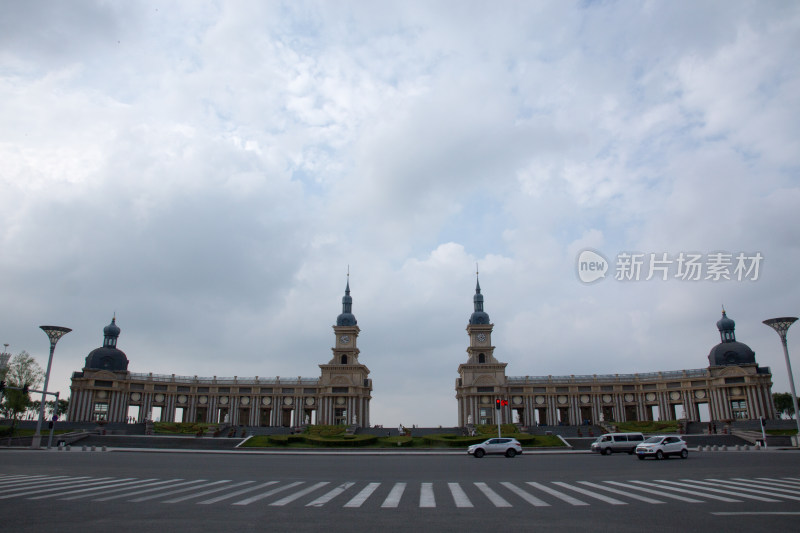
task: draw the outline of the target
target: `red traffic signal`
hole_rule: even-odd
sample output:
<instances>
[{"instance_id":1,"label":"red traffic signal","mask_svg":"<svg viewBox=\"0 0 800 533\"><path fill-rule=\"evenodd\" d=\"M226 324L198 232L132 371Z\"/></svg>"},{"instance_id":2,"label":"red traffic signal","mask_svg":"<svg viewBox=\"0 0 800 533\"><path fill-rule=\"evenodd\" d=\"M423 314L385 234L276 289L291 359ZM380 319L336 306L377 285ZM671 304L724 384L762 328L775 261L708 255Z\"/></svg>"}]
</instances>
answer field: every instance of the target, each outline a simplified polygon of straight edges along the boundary
<instances>
[{"instance_id":1,"label":"red traffic signal","mask_svg":"<svg viewBox=\"0 0 800 533\"><path fill-rule=\"evenodd\" d=\"M504 406L508 406L508 400L501 400L501 405Z\"/></svg>"},{"instance_id":2,"label":"red traffic signal","mask_svg":"<svg viewBox=\"0 0 800 533\"><path fill-rule=\"evenodd\" d=\"M497 398L496 401L495 406L496 404L496 409L499 410L501 409L501 399Z\"/></svg>"}]
</instances>

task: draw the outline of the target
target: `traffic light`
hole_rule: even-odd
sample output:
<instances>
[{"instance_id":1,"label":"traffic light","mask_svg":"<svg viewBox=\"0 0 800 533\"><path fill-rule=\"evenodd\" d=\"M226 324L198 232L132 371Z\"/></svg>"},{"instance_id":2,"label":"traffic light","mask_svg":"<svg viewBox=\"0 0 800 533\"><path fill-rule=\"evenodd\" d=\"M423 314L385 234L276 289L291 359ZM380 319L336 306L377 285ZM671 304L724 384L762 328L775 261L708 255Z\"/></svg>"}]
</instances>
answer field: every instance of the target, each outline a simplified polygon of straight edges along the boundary
<instances>
[{"instance_id":1,"label":"traffic light","mask_svg":"<svg viewBox=\"0 0 800 533\"><path fill-rule=\"evenodd\" d=\"M4 381L0 381L0 392L3 392L5 390L6 386L6 382Z\"/></svg>"},{"instance_id":2,"label":"traffic light","mask_svg":"<svg viewBox=\"0 0 800 533\"><path fill-rule=\"evenodd\" d=\"M504 406L508 406L508 400L501 400L501 405Z\"/></svg>"},{"instance_id":3,"label":"traffic light","mask_svg":"<svg viewBox=\"0 0 800 533\"><path fill-rule=\"evenodd\" d=\"M500 410L501 408L501 399L497 398L496 401L496 410Z\"/></svg>"},{"instance_id":4,"label":"traffic light","mask_svg":"<svg viewBox=\"0 0 800 533\"><path fill-rule=\"evenodd\" d=\"M24 384L22 388L22 392L27 395L29 391L29 386L28 384Z\"/></svg>"}]
</instances>

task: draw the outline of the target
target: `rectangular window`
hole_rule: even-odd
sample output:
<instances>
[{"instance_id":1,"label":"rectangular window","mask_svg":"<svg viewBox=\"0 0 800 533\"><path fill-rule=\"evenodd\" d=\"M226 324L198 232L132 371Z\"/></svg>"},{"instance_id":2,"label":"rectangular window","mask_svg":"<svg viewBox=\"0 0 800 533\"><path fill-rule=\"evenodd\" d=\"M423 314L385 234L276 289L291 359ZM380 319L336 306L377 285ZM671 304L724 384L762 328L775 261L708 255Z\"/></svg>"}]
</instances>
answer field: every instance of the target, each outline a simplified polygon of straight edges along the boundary
<instances>
[{"instance_id":1,"label":"rectangular window","mask_svg":"<svg viewBox=\"0 0 800 533\"><path fill-rule=\"evenodd\" d=\"M613 386L612 386L605 385L601 387L601 390L604 392L613 392L614 388Z\"/></svg>"},{"instance_id":2,"label":"rectangular window","mask_svg":"<svg viewBox=\"0 0 800 533\"><path fill-rule=\"evenodd\" d=\"M178 386L177 389L178 392L190 392L190 387L188 386Z\"/></svg>"},{"instance_id":3,"label":"rectangular window","mask_svg":"<svg viewBox=\"0 0 800 533\"><path fill-rule=\"evenodd\" d=\"M744 383L746 378L742 377L733 377L731 378L726 378L725 381L726 384Z\"/></svg>"},{"instance_id":4,"label":"rectangular window","mask_svg":"<svg viewBox=\"0 0 800 533\"><path fill-rule=\"evenodd\" d=\"M218 390L219 393L230 393L230 387L219 387Z\"/></svg>"},{"instance_id":5,"label":"rectangular window","mask_svg":"<svg viewBox=\"0 0 800 533\"><path fill-rule=\"evenodd\" d=\"M668 382L665 386L669 389L679 388L681 387L681 383L679 382Z\"/></svg>"},{"instance_id":6,"label":"rectangular window","mask_svg":"<svg viewBox=\"0 0 800 533\"><path fill-rule=\"evenodd\" d=\"M280 391L284 394L294 394L294 388L282 388L282 391Z\"/></svg>"},{"instance_id":7,"label":"rectangular window","mask_svg":"<svg viewBox=\"0 0 800 533\"><path fill-rule=\"evenodd\" d=\"M250 394L251 392L251 388L249 387L240 387L239 389L239 393L242 394Z\"/></svg>"},{"instance_id":8,"label":"rectangular window","mask_svg":"<svg viewBox=\"0 0 800 533\"><path fill-rule=\"evenodd\" d=\"M643 390L655 390L657 389L657 385L655 384L644 384L643 386Z\"/></svg>"},{"instance_id":9,"label":"rectangular window","mask_svg":"<svg viewBox=\"0 0 800 533\"><path fill-rule=\"evenodd\" d=\"M517 393L522 393L524 392L524 388L522 387L513 387L510 389L510 393L514 394Z\"/></svg>"},{"instance_id":10,"label":"rectangular window","mask_svg":"<svg viewBox=\"0 0 800 533\"><path fill-rule=\"evenodd\" d=\"M144 390L144 384L140 383L131 383L130 386L130 390Z\"/></svg>"},{"instance_id":11,"label":"rectangular window","mask_svg":"<svg viewBox=\"0 0 800 533\"><path fill-rule=\"evenodd\" d=\"M632 391L636 390L636 386L634 385L624 385L623 388L624 391Z\"/></svg>"},{"instance_id":12,"label":"rectangular window","mask_svg":"<svg viewBox=\"0 0 800 533\"><path fill-rule=\"evenodd\" d=\"M345 394L349 392L349 388L347 387L332 387L332 392L335 393L341 394Z\"/></svg>"},{"instance_id":13,"label":"rectangular window","mask_svg":"<svg viewBox=\"0 0 800 533\"><path fill-rule=\"evenodd\" d=\"M546 387L534 387L533 392L536 393L546 393Z\"/></svg>"},{"instance_id":14,"label":"rectangular window","mask_svg":"<svg viewBox=\"0 0 800 533\"><path fill-rule=\"evenodd\" d=\"M556 392L559 393L565 393L569 392L569 388L567 387L556 387Z\"/></svg>"},{"instance_id":15,"label":"rectangular window","mask_svg":"<svg viewBox=\"0 0 800 533\"><path fill-rule=\"evenodd\" d=\"M578 388L579 392L590 392L592 391L592 387L590 386L579 386Z\"/></svg>"},{"instance_id":16,"label":"rectangular window","mask_svg":"<svg viewBox=\"0 0 800 533\"><path fill-rule=\"evenodd\" d=\"M304 394L316 394L316 392L317 392L315 388L304 388L303 391Z\"/></svg>"},{"instance_id":17,"label":"rectangular window","mask_svg":"<svg viewBox=\"0 0 800 533\"><path fill-rule=\"evenodd\" d=\"M485 387L477 387L477 392L482 393L493 393L494 391L494 387L487 387L483 386Z\"/></svg>"},{"instance_id":18,"label":"rectangular window","mask_svg":"<svg viewBox=\"0 0 800 533\"><path fill-rule=\"evenodd\" d=\"M111 381L107 381L95 380L94 385L97 387L105 387L109 388L113 387L113 382Z\"/></svg>"},{"instance_id":19,"label":"rectangular window","mask_svg":"<svg viewBox=\"0 0 800 533\"><path fill-rule=\"evenodd\" d=\"M198 387L197 390L198 393L208 393L209 391L209 387Z\"/></svg>"},{"instance_id":20,"label":"rectangular window","mask_svg":"<svg viewBox=\"0 0 800 533\"><path fill-rule=\"evenodd\" d=\"M745 400L735 400L731 402L731 407L733 414L734 419L740 420L744 420L748 419L747 404Z\"/></svg>"},{"instance_id":21,"label":"rectangular window","mask_svg":"<svg viewBox=\"0 0 800 533\"><path fill-rule=\"evenodd\" d=\"M96 402L94 405L94 419L100 421L108 421L108 403L104 402Z\"/></svg>"},{"instance_id":22,"label":"rectangular window","mask_svg":"<svg viewBox=\"0 0 800 533\"><path fill-rule=\"evenodd\" d=\"M167 385L161 385L157 384L155 385L154 386L154 390L157 391L167 391Z\"/></svg>"},{"instance_id":23,"label":"rectangular window","mask_svg":"<svg viewBox=\"0 0 800 533\"><path fill-rule=\"evenodd\" d=\"M265 394L269 394L273 393L273 388L271 387L262 387L260 390L260 392Z\"/></svg>"}]
</instances>

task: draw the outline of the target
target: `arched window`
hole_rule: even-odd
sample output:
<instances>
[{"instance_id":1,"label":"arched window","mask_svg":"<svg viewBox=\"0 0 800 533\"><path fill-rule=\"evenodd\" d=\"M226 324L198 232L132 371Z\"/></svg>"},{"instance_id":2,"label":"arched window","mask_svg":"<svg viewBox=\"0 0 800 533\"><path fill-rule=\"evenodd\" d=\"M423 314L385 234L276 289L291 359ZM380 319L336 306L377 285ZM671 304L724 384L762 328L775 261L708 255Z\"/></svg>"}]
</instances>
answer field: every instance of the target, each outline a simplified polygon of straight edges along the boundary
<instances>
[{"instance_id":1,"label":"arched window","mask_svg":"<svg viewBox=\"0 0 800 533\"><path fill-rule=\"evenodd\" d=\"M478 362L481 363L486 363L486 358L484 353L480 353L478 358Z\"/></svg>"},{"instance_id":2,"label":"arched window","mask_svg":"<svg viewBox=\"0 0 800 533\"><path fill-rule=\"evenodd\" d=\"M347 364L347 355L342 355L341 358L341 364Z\"/></svg>"}]
</instances>

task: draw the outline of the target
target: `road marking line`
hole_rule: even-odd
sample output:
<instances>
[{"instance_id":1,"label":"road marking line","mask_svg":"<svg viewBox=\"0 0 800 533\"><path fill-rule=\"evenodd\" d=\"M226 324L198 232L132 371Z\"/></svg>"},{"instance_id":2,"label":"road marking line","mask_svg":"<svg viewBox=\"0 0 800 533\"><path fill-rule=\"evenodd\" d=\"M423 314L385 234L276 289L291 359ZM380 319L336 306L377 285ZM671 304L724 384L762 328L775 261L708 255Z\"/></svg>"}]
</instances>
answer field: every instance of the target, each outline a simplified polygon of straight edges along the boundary
<instances>
[{"instance_id":1,"label":"road marking line","mask_svg":"<svg viewBox=\"0 0 800 533\"><path fill-rule=\"evenodd\" d=\"M578 487L573 486L564 482L553 482L553 484L566 488L596 499L603 501L612 505L627 505L627 503L617 499L606 496Z\"/></svg>"},{"instance_id":2,"label":"road marking line","mask_svg":"<svg viewBox=\"0 0 800 533\"><path fill-rule=\"evenodd\" d=\"M458 483L448 483L448 486L454 501L456 507L461 508L472 508L473 506L467 495Z\"/></svg>"},{"instance_id":3,"label":"road marking line","mask_svg":"<svg viewBox=\"0 0 800 533\"><path fill-rule=\"evenodd\" d=\"M162 490L165 488L171 488L204 482L207 480L201 479L200 480L186 481L187 482L175 483L171 486L163 487L161 486L144 490L138 490L130 492L126 492L112 496L108 496L101 498L94 499L93 501L106 501L114 499L123 498L130 496L135 496L141 494ZM170 480L170 482L177 481L175 480Z\"/></svg>"},{"instance_id":4,"label":"road marking line","mask_svg":"<svg viewBox=\"0 0 800 533\"><path fill-rule=\"evenodd\" d=\"M69 494L92 492L101 492L110 487L119 486L117 485L127 486L136 485L149 480L138 480L135 478L122 478L110 481L106 481L101 483L93 483L81 486L94 485L98 485L87 488L76 490L70 490ZM35 500L51 498L56 498L64 494L55 493L57 494L48 494L36 496L27 499Z\"/></svg>"},{"instance_id":5,"label":"road marking line","mask_svg":"<svg viewBox=\"0 0 800 533\"><path fill-rule=\"evenodd\" d=\"M433 492L432 483L422 483L420 491L420 499L419 508L435 508L436 506L435 497Z\"/></svg>"},{"instance_id":6,"label":"road marking line","mask_svg":"<svg viewBox=\"0 0 800 533\"><path fill-rule=\"evenodd\" d=\"M732 478L734 479L728 483L733 483L739 481L745 483L749 486L768 488L770 490L783 492L800 495L800 487L797 487L770 483L766 481L751 480L742 478Z\"/></svg>"},{"instance_id":7,"label":"road marking line","mask_svg":"<svg viewBox=\"0 0 800 533\"><path fill-rule=\"evenodd\" d=\"M316 484L301 490L293 494L287 496L281 499L271 503L270 506L284 506L320 488L329 484L331 482L318 482Z\"/></svg>"},{"instance_id":8,"label":"road marking line","mask_svg":"<svg viewBox=\"0 0 800 533\"><path fill-rule=\"evenodd\" d=\"M744 494L737 492L704 486L702 482L698 482L691 480L681 480L683 483L664 480L657 480L659 482L693 487L717 493L729 495L747 499L751 499L759 501L770 502L775 503L777 500Z\"/></svg>"},{"instance_id":9,"label":"road marking line","mask_svg":"<svg viewBox=\"0 0 800 533\"><path fill-rule=\"evenodd\" d=\"M369 484L364 488L360 492L344 505L344 507L349 508L356 508L361 506L371 495L378 487L381 483L374 482Z\"/></svg>"},{"instance_id":10,"label":"road marking line","mask_svg":"<svg viewBox=\"0 0 800 533\"><path fill-rule=\"evenodd\" d=\"M304 484L304 482L293 482L286 486L276 488L266 492L232 503L232 505L247 505L254 502L268 497L281 492L300 485Z\"/></svg>"},{"instance_id":11,"label":"road marking line","mask_svg":"<svg viewBox=\"0 0 800 533\"><path fill-rule=\"evenodd\" d=\"M230 483L230 480L221 480L219 481L213 482L182 488L183 489L172 490L165 492L160 492L146 496L130 500L132 502L141 502L172 495L175 494L183 493L218 485Z\"/></svg>"},{"instance_id":12,"label":"road marking line","mask_svg":"<svg viewBox=\"0 0 800 533\"><path fill-rule=\"evenodd\" d=\"M68 481L45 484L46 485L50 485L45 488L41 488L41 483L35 486L25 487L35 489L37 490L28 490L25 492L6 494L0 497L0 499L8 499L8 498L25 496L33 494L39 494L45 492L51 492L61 490L65 487L73 486L74 482L74 478ZM113 478L89 478L93 480L88 483L83 483L83 486L96 484L105 480L111 479Z\"/></svg>"},{"instance_id":13,"label":"road marking line","mask_svg":"<svg viewBox=\"0 0 800 533\"><path fill-rule=\"evenodd\" d=\"M788 511L784 512L778 511L774 512L760 511L754 511L750 512L713 512L709 514L720 516L732 516L755 515L789 515L793 516L800 515L800 512L790 512Z\"/></svg>"},{"instance_id":14,"label":"road marking line","mask_svg":"<svg viewBox=\"0 0 800 533\"><path fill-rule=\"evenodd\" d=\"M628 489L655 494L661 497L673 499L690 503L704 503L704 501L688 497L665 493L662 491L641 487L631 486L621 482L613 481L605 481L605 483L613 484L619 486L624 487Z\"/></svg>"},{"instance_id":15,"label":"road marking line","mask_svg":"<svg viewBox=\"0 0 800 533\"><path fill-rule=\"evenodd\" d=\"M627 492L609 487L604 486L599 484L586 481L579 481L578 483L620 495L637 500L652 504L664 504L665 502L651 498Z\"/></svg>"},{"instance_id":16,"label":"road marking line","mask_svg":"<svg viewBox=\"0 0 800 533\"><path fill-rule=\"evenodd\" d=\"M772 478L765 478L757 478L756 479L769 481L773 483L776 483L782 486L786 486L794 488L800 487L800 484L790 481L780 479Z\"/></svg>"},{"instance_id":17,"label":"road marking line","mask_svg":"<svg viewBox=\"0 0 800 533\"><path fill-rule=\"evenodd\" d=\"M89 476L74 478L70 478L67 476L60 476L50 479L40 479L32 481L25 481L13 485L9 485L1 490L0 493L7 493L22 489L35 488L41 487L53 483L68 484L74 481L91 480ZM104 480L109 478L100 478Z\"/></svg>"},{"instance_id":18,"label":"road marking line","mask_svg":"<svg viewBox=\"0 0 800 533\"><path fill-rule=\"evenodd\" d=\"M233 488L238 487L249 484L254 483L254 481L245 481L230 485L204 491L199 493L191 494L168 500L161 503L176 503L199 497L215 493Z\"/></svg>"},{"instance_id":19,"label":"road marking line","mask_svg":"<svg viewBox=\"0 0 800 533\"><path fill-rule=\"evenodd\" d=\"M675 487L655 484L651 482L636 481L632 480L631 483L646 485L651 487L683 493L690 494L708 499L710 499L727 502L742 502L740 500L719 496L696 490L692 490L688 488ZM697 487L693 487L691 488L697 489Z\"/></svg>"},{"instance_id":20,"label":"road marking line","mask_svg":"<svg viewBox=\"0 0 800 533\"><path fill-rule=\"evenodd\" d=\"M228 499L269 486L273 485L277 483L277 481L271 481L269 482L263 483L256 486L248 487L248 488L203 501L197 502L198 505L203 504L211 504Z\"/></svg>"},{"instance_id":21,"label":"road marking line","mask_svg":"<svg viewBox=\"0 0 800 533\"><path fill-rule=\"evenodd\" d=\"M176 478L176 479L154 482L156 483L148 483L141 485L136 488L141 488L148 487L170 483L183 480L180 478ZM97 494L80 494L78 495L71 495L67 497L60 498L60 500L74 500L82 498L95 496ZM118 492L126 491L130 489L130 486L126 486L118 488L111 490L104 490L103 494L108 494Z\"/></svg>"},{"instance_id":22,"label":"road marking line","mask_svg":"<svg viewBox=\"0 0 800 533\"><path fill-rule=\"evenodd\" d=\"M535 482L527 482L528 485L530 485L574 506L588 506L589 504L573 497L551 488L539 483Z\"/></svg>"},{"instance_id":23,"label":"road marking line","mask_svg":"<svg viewBox=\"0 0 800 533\"><path fill-rule=\"evenodd\" d=\"M13 478L2 478L4 481L0 481L0 487L9 486L14 486L19 484L28 482L30 483L47 480L47 479L54 480L60 479L69 478L69 476L48 476L44 475L28 476L21 475L19 476L13 476Z\"/></svg>"},{"instance_id":24,"label":"road marking line","mask_svg":"<svg viewBox=\"0 0 800 533\"><path fill-rule=\"evenodd\" d=\"M706 481L697 481L697 483L707 483L716 486L720 486L746 492L749 492L765 496L770 496L779 498L783 498L791 500L800 501L800 497L798 493L786 489L774 488L767 486L750 483L742 483L718 479L709 479ZM787 492L795 495L780 494L780 492Z\"/></svg>"},{"instance_id":25,"label":"road marking line","mask_svg":"<svg viewBox=\"0 0 800 533\"><path fill-rule=\"evenodd\" d=\"M540 507L547 506L551 505L525 491L520 488L509 482L503 482L499 483L531 505Z\"/></svg>"},{"instance_id":26,"label":"road marking line","mask_svg":"<svg viewBox=\"0 0 800 533\"><path fill-rule=\"evenodd\" d=\"M402 482L397 482L399 483L395 483L389 494L384 501L381 506L383 508L397 508L401 500L403 494L406 488L407 484Z\"/></svg>"},{"instance_id":27,"label":"road marking line","mask_svg":"<svg viewBox=\"0 0 800 533\"><path fill-rule=\"evenodd\" d=\"M475 486L497 507L513 507L510 503L490 488L489 488L487 484L482 482L474 482Z\"/></svg>"},{"instance_id":28,"label":"road marking line","mask_svg":"<svg viewBox=\"0 0 800 533\"><path fill-rule=\"evenodd\" d=\"M331 490L305 506L314 507L321 507L336 497L344 492L353 485L356 483L352 482L346 482Z\"/></svg>"}]
</instances>

